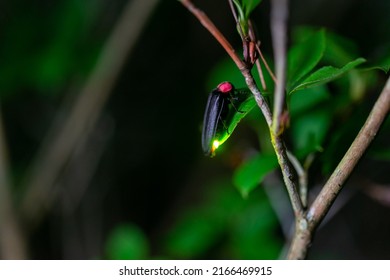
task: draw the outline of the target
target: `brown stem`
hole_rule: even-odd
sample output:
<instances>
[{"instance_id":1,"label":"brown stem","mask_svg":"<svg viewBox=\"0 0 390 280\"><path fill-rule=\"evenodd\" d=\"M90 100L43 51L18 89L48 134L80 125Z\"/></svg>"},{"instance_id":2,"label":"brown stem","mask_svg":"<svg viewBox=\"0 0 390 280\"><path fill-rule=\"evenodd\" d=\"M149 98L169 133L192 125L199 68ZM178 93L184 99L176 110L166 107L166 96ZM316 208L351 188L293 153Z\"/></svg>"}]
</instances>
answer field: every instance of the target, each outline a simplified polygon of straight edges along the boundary
<instances>
[{"instance_id":1,"label":"brown stem","mask_svg":"<svg viewBox=\"0 0 390 280\"><path fill-rule=\"evenodd\" d=\"M340 191L344 183L352 172L359 160L370 144L376 135L380 127L389 111L390 105L390 77L386 84L361 130L339 164L338 165L310 208L307 216L312 228L315 226L322 220Z\"/></svg>"},{"instance_id":2,"label":"brown stem","mask_svg":"<svg viewBox=\"0 0 390 280\"><path fill-rule=\"evenodd\" d=\"M302 202L299 194L297 185L295 177L295 173L293 168L289 160L287 155L287 151L283 141L280 135L274 136L273 133L272 128L270 127L272 143L277 156L278 160L282 173L284 182L287 190L289 194L292 206L296 219L303 217L304 212Z\"/></svg>"},{"instance_id":3,"label":"brown stem","mask_svg":"<svg viewBox=\"0 0 390 280\"><path fill-rule=\"evenodd\" d=\"M303 207L301 199L299 195L294 173L289 160L287 154L282 137L283 128L282 125L282 115L285 97L286 62L286 48L287 40L286 36L287 32L288 0L273 0L271 8L271 29L273 44L276 75L276 84L274 96L274 105L271 133L272 142L278 158L279 163L282 169L284 182L289 193L295 215L298 220L303 214Z\"/></svg>"},{"instance_id":4,"label":"brown stem","mask_svg":"<svg viewBox=\"0 0 390 280\"><path fill-rule=\"evenodd\" d=\"M340 192L344 184L354 169L356 165L374 138L382 124L388 114L390 107L390 77L373 107L365 123L343 158L338 165L307 212L306 216L296 223L304 226L297 227L290 249L288 256L289 259L304 259L314 233L316 229L330 209L337 196Z\"/></svg>"},{"instance_id":5,"label":"brown stem","mask_svg":"<svg viewBox=\"0 0 390 280\"><path fill-rule=\"evenodd\" d=\"M248 87L254 95L256 101L263 113L271 132L271 139L283 174L283 178L290 196L296 219L295 234L292 241L288 255L288 259L301 259L305 258L315 230L326 214L346 180L369 145L374 138L381 125L388 113L390 105L390 78L374 106L366 122L342 160L306 214L303 210L303 206L297 191L292 168L287 156L286 149L279 133L279 125L273 126L277 129L272 129L272 115L268 106L257 87L249 69L245 65L237 55L232 47L205 14L194 6L189 0L182 0L183 5L196 15L199 20L212 35L218 40L228 53L241 71ZM275 108L280 114L283 107L284 90L280 90L284 76L281 71L285 71L285 62L285 58L281 58L284 62L280 62L278 74L283 76L281 81L278 75L279 83L279 88L276 93L279 97ZM285 0L273 0L281 4L286 5ZM284 38L275 40L274 44L277 45L280 39L284 43ZM277 113L273 120L280 120ZM274 53L283 52L279 50Z\"/></svg>"}]
</instances>

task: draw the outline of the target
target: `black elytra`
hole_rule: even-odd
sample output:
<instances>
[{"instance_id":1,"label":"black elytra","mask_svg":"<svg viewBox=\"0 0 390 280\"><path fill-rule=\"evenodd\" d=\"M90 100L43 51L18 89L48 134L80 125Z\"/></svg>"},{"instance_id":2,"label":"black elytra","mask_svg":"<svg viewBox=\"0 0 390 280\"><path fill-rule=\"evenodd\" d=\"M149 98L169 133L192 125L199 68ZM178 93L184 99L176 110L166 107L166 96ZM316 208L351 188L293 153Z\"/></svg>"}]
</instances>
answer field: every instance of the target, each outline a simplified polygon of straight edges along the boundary
<instances>
[{"instance_id":1,"label":"black elytra","mask_svg":"<svg viewBox=\"0 0 390 280\"><path fill-rule=\"evenodd\" d=\"M202 140L202 145L203 151L206 156L214 156L215 150L217 148L214 144L214 140L216 140L217 129L219 125L224 125L223 122L228 112L228 105L231 101L230 102L231 95L234 91L234 86L229 82L221 82L209 95L207 103L203 121Z\"/></svg>"}]
</instances>

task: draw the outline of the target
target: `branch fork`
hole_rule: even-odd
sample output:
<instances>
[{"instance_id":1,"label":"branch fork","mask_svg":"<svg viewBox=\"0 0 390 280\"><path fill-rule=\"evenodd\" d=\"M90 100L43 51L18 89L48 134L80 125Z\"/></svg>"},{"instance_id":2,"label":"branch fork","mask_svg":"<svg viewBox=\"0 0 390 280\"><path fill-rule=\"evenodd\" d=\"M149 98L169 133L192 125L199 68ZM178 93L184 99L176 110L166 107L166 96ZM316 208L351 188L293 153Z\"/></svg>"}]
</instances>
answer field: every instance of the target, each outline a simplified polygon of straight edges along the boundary
<instances>
[{"instance_id":1,"label":"branch fork","mask_svg":"<svg viewBox=\"0 0 390 280\"><path fill-rule=\"evenodd\" d=\"M228 41L203 11L199 9L189 0L179 0L189 11L195 15L202 24L215 38L230 56L242 74L249 89L252 93L269 127L271 140L274 149L282 172L284 182L289 195L295 217L295 231L287 257L291 259L305 259L315 231L327 213L342 187L366 149L374 138L390 109L390 77L387 82L364 125L342 160L324 186L312 205L306 210L307 182L306 172L295 157L287 151L282 137L284 125L283 121L285 94L286 59L288 0L272 0L271 11L271 25L275 59L276 78L274 78L276 85L274 99L273 114L256 84L247 63L241 59ZM299 194L295 172L299 177L301 194ZM262 57L259 48L258 53Z\"/></svg>"}]
</instances>

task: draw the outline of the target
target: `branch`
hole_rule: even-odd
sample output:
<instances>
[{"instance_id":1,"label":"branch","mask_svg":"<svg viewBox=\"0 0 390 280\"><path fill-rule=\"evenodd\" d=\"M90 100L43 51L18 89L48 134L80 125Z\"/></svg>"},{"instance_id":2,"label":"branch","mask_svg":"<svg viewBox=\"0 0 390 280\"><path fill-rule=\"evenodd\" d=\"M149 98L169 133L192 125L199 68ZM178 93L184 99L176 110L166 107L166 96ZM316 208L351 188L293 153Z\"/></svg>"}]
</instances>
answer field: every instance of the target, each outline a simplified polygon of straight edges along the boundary
<instances>
[{"instance_id":1,"label":"branch","mask_svg":"<svg viewBox=\"0 0 390 280\"><path fill-rule=\"evenodd\" d=\"M380 127L388 113L390 108L390 77L386 84L362 128L352 144L335 170L310 208L307 216L312 228L313 227L317 226L329 209L338 194L341 190L344 183L352 172L359 160L370 144L376 135Z\"/></svg>"},{"instance_id":2,"label":"branch","mask_svg":"<svg viewBox=\"0 0 390 280\"><path fill-rule=\"evenodd\" d=\"M301 259L305 258L307 251L312 239L314 232L329 210L343 186L358 162L376 135L383 122L388 114L390 107L390 77L373 107L364 125L346 153L336 168L307 212L306 218L300 221L300 225L297 229L292 242L288 258L293 259Z\"/></svg>"},{"instance_id":3,"label":"branch","mask_svg":"<svg viewBox=\"0 0 390 280\"><path fill-rule=\"evenodd\" d=\"M29 220L33 220L41 211L41 205L43 205L51 189L67 161L78 144L95 124L111 91L127 57L135 45L140 34L151 13L159 0L151 0L147 1L139 0L134 0L127 3L122 14L114 28L103 49L100 57L95 68L86 82L72 108L70 113L64 121L55 121L32 166L27 182L26 192L22 200L21 209L23 216Z\"/></svg>"},{"instance_id":4,"label":"branch","mask_svg":"<svg viewBox=\"0 0 390 280\"><path fill-rule=\"evenodd\" d=\"M298 219L303 216L303 205L299 195L294 172L288 157L282 136L283 128L281 127L282 123L282 115L285 97L286 64L286 59L287 29L286 25L288 13L288 0L273 0L271 8L271 29L274 51L276 74L276 83L274 97L274 107L272 125L270 128L272 142L277 155L279 164L282 170L284 182L289 193L295 216Z\"/></svg>"}]
</instances>

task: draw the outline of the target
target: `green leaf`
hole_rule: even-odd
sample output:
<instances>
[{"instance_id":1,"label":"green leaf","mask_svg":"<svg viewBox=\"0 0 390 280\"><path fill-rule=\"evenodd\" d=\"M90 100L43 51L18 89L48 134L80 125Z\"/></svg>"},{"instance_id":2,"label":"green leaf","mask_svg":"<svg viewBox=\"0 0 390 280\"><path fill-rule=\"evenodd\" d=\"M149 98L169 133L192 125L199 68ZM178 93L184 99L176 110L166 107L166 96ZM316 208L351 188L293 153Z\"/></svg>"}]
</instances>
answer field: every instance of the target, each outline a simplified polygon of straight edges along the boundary
<instances>
[{"instance_id":1,"label":"green leaf","mask_svg":"<svg viewBox=\"0 0 390 280\"><path fill-rule=\"evenodd\" d=\"M345 73L366 61L364 58L359 58L355 60L348 63L342 68L338 68L331 66L326 66L318 70L305 79L293 88L290 93L303 89L324 84L334 80L338 78Z\"/></svg>"},{"instance_id":2,"label":"green leaf","mask_svg":"<svg viewBox=\"0 0 390 280\"><path fill-rule=\"evenodd\" d=\"M268 173L269 173L273 170L278 166L278 162L275 154L260 154L260 153L255 156L243 164L236 170L234 174L233 181L243 197L247 197L249 193L259 185Z\"/></svg>"},{"instance_id":3,"label":"green leaf","mask_svg":"<svg viewBox=\"0 0 390 280\"><path fill-rule=\"evenodd\" d=\"M375 65L366 67L360 70L366 71L377 70L383 71L386 75L389 72L390 68L390 63L382 63L384 64Z\"/></svg>"},{"instance_id":4,"label":"green leaf","mask_svg":"<svg viewBox=\"0 0 390 280\"><path fill-rule=\"evenodd\" d=\"M236 7L238 16L238 24L237 28L241 30L240 31L239 33L243 32L244 36L248 36L248 31L249 25L248 23L251 12L259 5L262 0L232 0Z\"/></svg>"},{"instance_id":5,"label":"green leaf","mask_svg":"<svg viewBox=\"0 0 390 280\"><path fill-rule=\"evenodd\" d=\"M242 5L245 16L245 19L249 19L249 17L252 11L260 4L262 0L242 0Z\"/></svg>"},{"instance_id":6,"label":"green leaf","mask_svg":"<svg viewBox=\"0 0 390 280\"><path fill-rule=\"evenodd\" d=\"M240 121L256 106L256 102L252 94L249 90L245 89L237 89L237 95L238 101L234 102L234 106L229 111L224 124L223 129L217 131L217 135L216 138L221 146L229 137L230 137Z\"/></svg>"},{"instance_id":7,"label":"green leaf","mask_svg":"<svg viewBox=\"0 0 390 280\"><path fill-rule=\"evenodd\" d=\"M106 243L106 250L108 259L117 260L128 260L145 259L147 258L149 249L148 242L142 231L136 226L131 224L123 224L116 227L110 234Z\"/></svg>"},{"instance_id":8,"label":"green leaf","mask_svg":"<svg viewBox=\"0 0 390 280\"><path fill-rule=\"evenodd\" d=\"M303 156L315 151L322 150L322 145L325 138L328 132L330 126L331 120L332 115L325 109L323 110L319 110L307 113L300 117L292 120L291 129L291 136L296 153Z\"/></svg>"},{"instance_id":9,"label":"green leaf","mask_svg":"<svg viewBox=\"0 0 390 280\"><path fill-rule=\"evenodd\" d=\"M245 37L248 33L248 18L246 17L244 12L242 2L241 4L239 0L232 0L236 7L238 15L237 14L238 19L237 28L240 34L243 32Z\"/></svg>"},{"instance_id":10,"label":"green leaf","mask_svg":"<svg viewBox=\"0 0 390 280\"><path fill-rule=\"evenodd\" d=\"M301 42L293 46L290 50L288 54L288 90L295 87L298 81L302 78L308 73L318 64L322 57L324 53L326 44L325 36L325 32L323 29L313 33Z\"/></svg>"}]
</instances>

